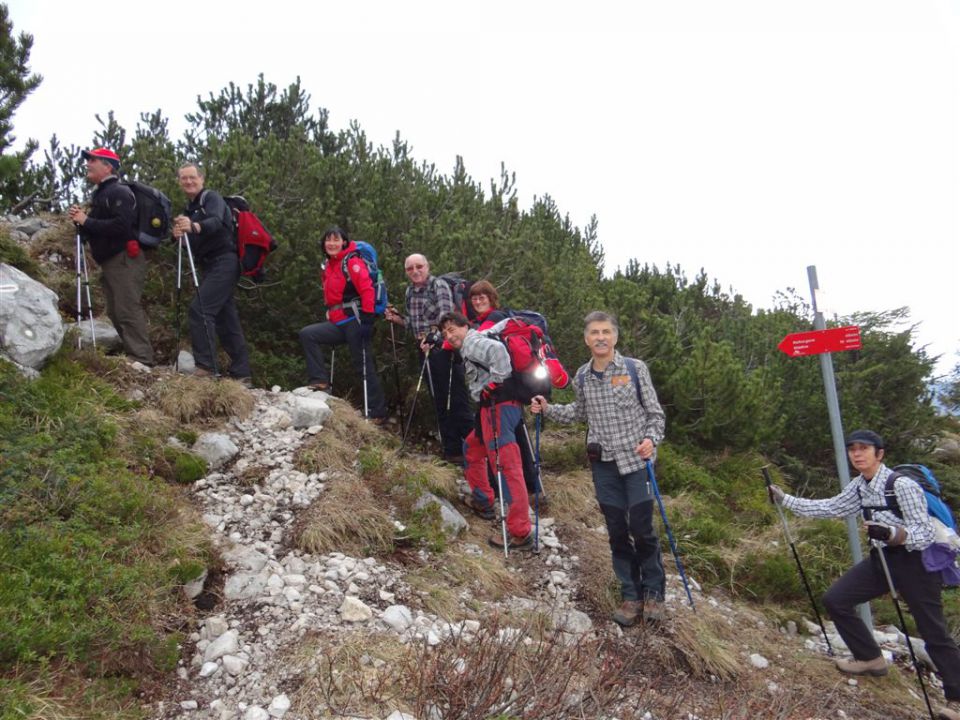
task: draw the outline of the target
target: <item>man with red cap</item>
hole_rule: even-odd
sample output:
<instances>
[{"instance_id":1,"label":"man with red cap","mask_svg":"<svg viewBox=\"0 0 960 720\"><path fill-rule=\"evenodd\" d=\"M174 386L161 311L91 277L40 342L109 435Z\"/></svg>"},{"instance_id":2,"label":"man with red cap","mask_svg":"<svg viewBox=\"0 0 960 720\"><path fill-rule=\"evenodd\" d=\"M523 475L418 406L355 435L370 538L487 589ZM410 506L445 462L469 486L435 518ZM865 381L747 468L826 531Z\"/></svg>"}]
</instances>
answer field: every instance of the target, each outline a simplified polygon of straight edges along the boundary
<instances>
[{"instance_id":1,"label":"man with red cap","mask_svg":"<svg viewBox=\"0 0 960 720\"><path fill-rule=\"evenodd\" d=\"M136 202L132 191L118 180L117 172L121 161L116 153L106 147L81 151L86 164L86 179L96 187L91 197L89 213L77 205L69 207L68 215L78 228L82 239L89 244L94 259L101 269L101 283L103 288L107 313L122 341L124 350L129 358L149 366L154 365L154 352L148 336L146 315L140 302L146 275L146 260L136 239Z\"/></svg>"}]
</instances>

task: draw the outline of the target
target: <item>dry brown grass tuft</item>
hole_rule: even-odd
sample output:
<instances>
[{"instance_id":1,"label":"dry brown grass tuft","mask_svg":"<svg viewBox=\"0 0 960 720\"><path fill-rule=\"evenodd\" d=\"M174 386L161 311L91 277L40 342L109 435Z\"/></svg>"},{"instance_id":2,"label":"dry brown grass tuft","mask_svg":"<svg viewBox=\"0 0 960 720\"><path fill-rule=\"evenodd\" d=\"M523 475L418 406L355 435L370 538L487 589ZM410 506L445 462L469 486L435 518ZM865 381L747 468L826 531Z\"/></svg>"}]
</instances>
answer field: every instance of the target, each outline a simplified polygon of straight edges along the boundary
<instances>
[{"instance_id":1,"label":"dry brown grass tuft","mask_svg":"<svg viewBox=\"0 0 960 720\"><path fill-rule=\"evenodd\" d=\"M481 602L490 602L502 600L520 592L524 585L524 578L504 564L501 554L490 552L475 554L466 552L462 544L457 544L441 555L434 557L430 563L417 566L408 570L406 581L418 594L426 610L449 621L458 620L463 613L461 601L464 591L468 591L473 600L470 604L477 613L482 612Z\"/></svg>"},{"instance_id":2,"label":"dry brown grass tuft","mask_svg":"<svg viewBox=\"0 0 960 720\"><path fill-rule=\"evenodd\" d=\"M325 710L337 717L354 716L383 717L393 710L406 707L399 698L402 688L398 678L400 669L407 666L409 656L415 651L408 645L403 645L397 637L383 633L344 632L331 636L315 636L302 644L291 661L295 666L304 668L302 682L292 699L293 709L298 717L329 717Z\"/></svg>"},{"instance_id":3,"label":"dry brown grass tuft","mask_svg":"<svg viewBox=\"0 0 960 720\"><path fill-rule=\"evenodd\" d=\"M394 527L388 508L382 498L376 496L368 484L354 476L341 474L328 482L325 491L298 521L294 531L294 544L305 552L322 553L333 551L364 555L383 555L393 550Z\"/></svg>"},{"instance_id":4,"label":"dry brown grass tuft","mask_svg":"<svg viewBox=\"0 0 960 720\"><path fill-rule=\"evenodd\" d=\"M548 513L565 524L576 524L588 527L602 526L604 522L596 500L592 478L589 470L577 470L557 476L544 475L544 487L550 503Z\"/></svg>"},{"instance_id":5,"label":"dry brown grass tuft","mask_svg":"<svg viewBox=\"0 0 960 720\"><path fill-rule=\"evenodd\" d=\"M316 435L302 446L297 453L295 462L296 468L306 473L327 471L344 472L355 471L359 449L382 444L388 436L373 424L367 421L348 402L332 397L327 400L332 412L324 427L324 431Z\"/></svg>"},{"instance_id":6,"label":"dry brown grass tuft","mask_svg":"<svg viewBox=\"0 0 960 720\"><path fill-rule=\"evenodd\" d=\"M198 378L190 376L176 376L161 384L158 390L158 402L160 409L170 417L182 422L193 422L237 416L243 418L250 414L255 404L254 397L250 391L238 382L229 379L213 380L209 378Z\"/></svg>"}]
</instances>

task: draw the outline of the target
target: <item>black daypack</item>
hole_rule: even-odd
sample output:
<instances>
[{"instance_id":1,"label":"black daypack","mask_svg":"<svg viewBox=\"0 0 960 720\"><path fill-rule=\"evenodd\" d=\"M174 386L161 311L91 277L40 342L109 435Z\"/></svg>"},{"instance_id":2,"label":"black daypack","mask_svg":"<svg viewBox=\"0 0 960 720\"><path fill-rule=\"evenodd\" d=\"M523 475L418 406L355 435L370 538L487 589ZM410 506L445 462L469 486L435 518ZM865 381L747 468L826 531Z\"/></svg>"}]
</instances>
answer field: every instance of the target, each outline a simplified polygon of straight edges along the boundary
<instances>
[{"instance_id":1,"label":"black daypack","mask_svg":"<svg viewBox=\"0 0 960 720\"><path fill-rule=\"evenodd\" d=\"M447 285L451 290L453 300L456 310L460 312L472 322L476 320L476 314L469 300L469 291L474 281L462 277L458 272L449 272L436 277L437 280Z\"/></svg>"},{"instance_id":2,"label":"black daypack","mask_svg":"<svg viewBox=\"0 0 960 720\"><path fill-rule=\"evenodd\" d=\"M136 203L135 208L136 212L135 223L136 238L143 247L153 248L159 246L162 241L170 236L171 232L172 204L168 197L157 189L135 180L126 180L121 182L132 191Z\"/></svg>"}]
</instances>

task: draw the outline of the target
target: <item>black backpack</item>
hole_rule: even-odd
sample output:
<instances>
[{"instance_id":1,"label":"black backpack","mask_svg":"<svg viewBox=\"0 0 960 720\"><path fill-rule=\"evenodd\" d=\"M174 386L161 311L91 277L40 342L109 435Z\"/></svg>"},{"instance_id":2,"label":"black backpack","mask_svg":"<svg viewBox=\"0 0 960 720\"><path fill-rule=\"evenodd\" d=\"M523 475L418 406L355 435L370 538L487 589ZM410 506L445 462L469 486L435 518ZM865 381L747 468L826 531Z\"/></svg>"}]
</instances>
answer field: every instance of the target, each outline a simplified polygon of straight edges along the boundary
<instances>
[{"instance_id":1,"label":"black backpack","mask_svg":"<svg viewBox=\"0 0 960 720\"><path fill-rule=\"evenodd\" d=\"M168 197L157 189L135 180L122 181L133 193L136 203L135 207L136 215L135 222L136 238L143 247L153 248L159 246L162 241L170 236L171 230L172 205Z\"/></svg>"},{"instance_id":2,"label":"black backpack","mask_svg":"<svg viewBox=\"0 0 960 720\"><path fill-rule=\"evenodd\" d=\"M446 284L451 290L455 307L460 312L472 322L476 319L476 314L469 300L469 292L473 282L463 277L457 272L449 272L436 277L437 280Z\"/></svg>"}]
</instances>

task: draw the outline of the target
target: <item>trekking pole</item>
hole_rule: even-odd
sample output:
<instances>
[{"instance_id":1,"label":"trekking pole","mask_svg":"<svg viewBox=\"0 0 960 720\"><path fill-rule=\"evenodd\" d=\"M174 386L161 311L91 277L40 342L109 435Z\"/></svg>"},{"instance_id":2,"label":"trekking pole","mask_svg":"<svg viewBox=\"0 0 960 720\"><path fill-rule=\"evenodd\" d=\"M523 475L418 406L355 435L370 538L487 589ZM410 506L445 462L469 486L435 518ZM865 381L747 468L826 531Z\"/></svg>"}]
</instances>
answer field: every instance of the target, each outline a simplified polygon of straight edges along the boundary
<instances>
[{"instance_id":1,"label":"trekking pole","mask_svg":"<svg viewBox=\"0 0 960 720\"><path fill-rule=\"evenodd\" d=\"M542 413L537 413L535 419L535 449L534 456L536 472L536 480L537 484L535 496L535 533L534 552L539 554L539 504L540 496L543 490L542 481L540 451L540 441L542 417Z\"/></svg>"},{"instance_id":2,"label":"trekking pole","mask_svg":"<svg viewBox=\"0 0 960 720\"><path fill-rule=\"evenodd\" d=\"M680 558L672 531L670 527L656 480L653 468L653 463L648 459L646 463L647 474L659 507L660 512L679 574L681 578L691 607L695 613L695 608L691 593L682 562Z\"/></svg>"},{"instance_id":3,"label":"trekking pole","mask_svg":"<svg viewBox=\"0 0 960 720\"><path fill-rule=\"evenodd\" d=\"M184 233L181 237L181 242L185 244L189 265L196 290L196 294L201 317L205 332L210 348L214 374L215 377L219 377L219 373L217 359L217 349L211 334L210 327L207 321L205 310L203 305L202 296L188 234Z\"/></svg>"},{"instance_id":4,"label":"trekking pole","mask_svg":"<svg viewBox=\"0 0 960 720\"><path fill-rule=\"evenodd\" d=\"M330 388L328 388L332 391L334 383L334 377L335 355L335 347L331 349L330 374L330 378L329 382Z\"/></svg>"},{"instance_id":5,"label":"trekking pole","mask_svg":"<svg viewBox=\"0 0 960 720\"><path fill-rule=\"evenodd\" d=\"M509 558L504 494L503 475L500 455L499 442L497 409L495 401L491 397L490 402L490 411L492 415L491 421L494 443L496 467L496 472L500 505L504 553L505 558Z\"/></svg>"},{"instance_id":6,"label":"trekking pole","mask_svg":"<svg viewBox=\"0 0 960 720\"><path fill-rule=\"evenodd\" d=\"M406 443L411 425L414 417L417 401L422 384L428 360L426 354L422 365L412 402L409 416L403 433L401 446L398 451L398 454L402 453Z\"/></svg>"},{"instance_id":7,"label":"trekking pole","mask_svg":"<svg viewBox=\"0 0 960 720\"><path fill-rule=\"evenodd\" d=\"M782 524L785 536L791 550L808 597L827 646L828 654L834 657L834 652L821 616L816 604L809 584L801 562L782 507L773 499L772 486L772 480L767 466L762 466L761 471L767 487L769 499L777 510Z\"/></svg>"},{"instance_id":8,"label":"trekking pole","mask_svg":"<svg viewBox=\"0 0 960 720\"><path fill-rule=\"evenodd\" d=\"M522 431L527 448L534 461L534 471L536 476L534 479L534 502L535 518L534 547L533 552L536 554L540 552L539 543L539 501L542 491L542 481L540 469L539 449L540 427L540 423L541 419L539 413L536 416L536 449L531 444L529 436L525 423L521 421L521 425L519 427Z\"/></svg>"},{"instance_id":9,"label":"trekking pole","mask_svg":"<svg viewBox=\"0 0 960 720\"><path fill-rule=\"evenodd\" d=\"M367 342L363 335L363 326L359 317L359 313L354 305L355 309L355 317L360 327L361 333L362 369L364 405L364 418L369 418L368 399L367 369L366 362L366 346Z\"/></svg>"},{"instance_id":10,"label":"trekking pole","mask_svg":"<svg viewBox=\"0 0 960 720\"><path fill-rule=\"evenodd\" d=\"M401 427L405 427L406 423L405 415L403 405L403 395L400 378L399 365L394 326L394 322L389 322L390 332L390 336L392 348L394 370L398 401L397 405L400 417Z\"/></svg>"},{"instance_id":11,"label":"trekking pole","mask_svg":"<svg viewBox=\"0 0 960 720\"><path fill-rule=\"evenodd\" d=\"M425 352L425 356L427 363L426 368L428 381L428 385L431 396L435 401L434 405L436 411L436 397L435 386L432 377L432 370L428 362L430 353L434 350L432 346ZM442 434L440 422L439 412L435 412L437 425L438 440L442 445Z\"/></svg>"},{"instance_id":12,"label":"trekking pole","mask_svg":"<svg viewBox=\"0 0 960 720\"><path fill-rule=\"evenodd\" d=\"M85 287L89 322L93 347L96 348L96 334L92 308L92 302L85 249L82 243L80 232L80 226L76 224L76 254L77 276L77 323L78 333L82 319L81 270L83 279L82 283ZM82 339L78 334L78 348L82 348Z\"/></svg>"},{"instance_id":13,"label":"trekking pole","mask_svg":"<svg viewBox=\"0 0 960 720\"><path fill-rule=\"evenodd\" d=\"M176 332L175 357L174 368L175 372L179 373L179 360L181 336L181 301L182 279L182 245L179 241L177 244L177 264L176 287L176 308L175 312L176 324Z\"/></svg>"},{"instance_id":14,"label":"trekking pole","mask_svg":"<svg viewBox=\"0 0 960 720\"><path fill-rule=\"evenodd\" d=\"M871 545L878 555L889 589L892 601L899 619L901 629L905 637L907 646L914 666L924 699L931 720L935 720L936 717L932 708L923 678L920 665L913 646L899 601L897 592L892 579L883 549L883 544L878 540L871 540ZM863 510L865 519L869 520L872 516L872 510Z\"/></svg>"},{"instance_id":15,"label":"trekking pole","mask_svg":"<svg viewBox=\"0 0 960 720\"><path fill-rule=\"evenodd\" d=\"M449 373L447 390L446 411L449 415L451 408L452 390L454 362L455 360L453 351L450 351Z\"/></svg>"}]
</instances>

